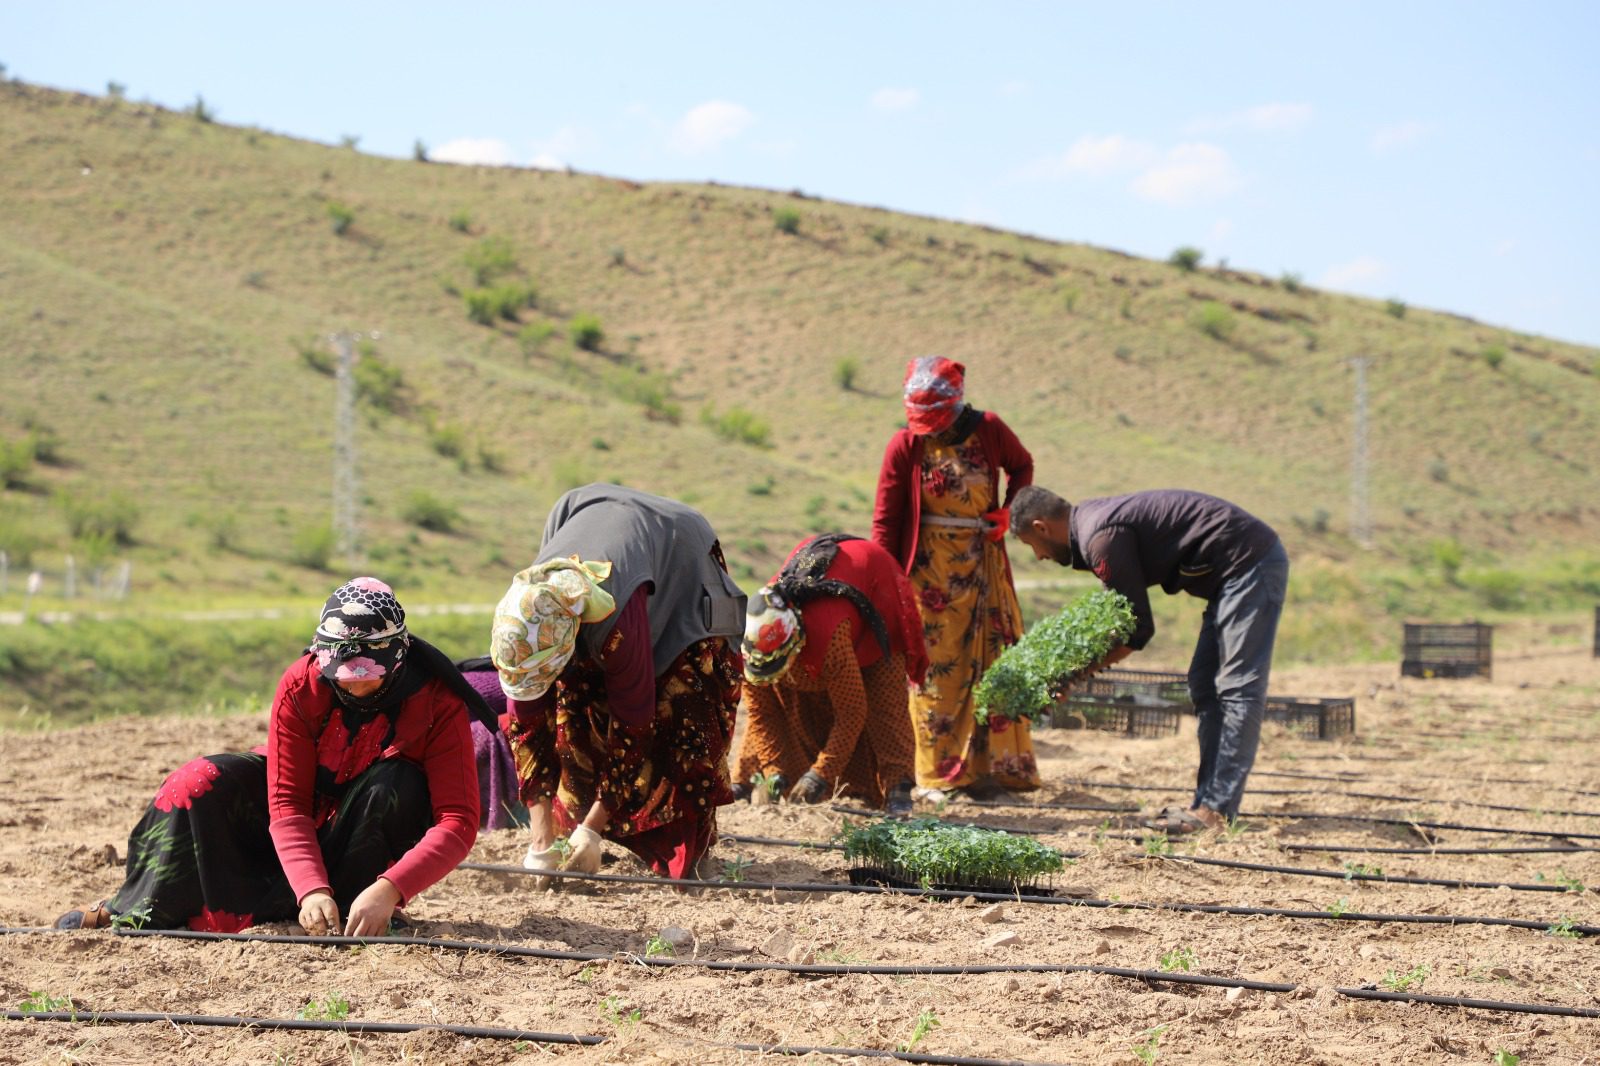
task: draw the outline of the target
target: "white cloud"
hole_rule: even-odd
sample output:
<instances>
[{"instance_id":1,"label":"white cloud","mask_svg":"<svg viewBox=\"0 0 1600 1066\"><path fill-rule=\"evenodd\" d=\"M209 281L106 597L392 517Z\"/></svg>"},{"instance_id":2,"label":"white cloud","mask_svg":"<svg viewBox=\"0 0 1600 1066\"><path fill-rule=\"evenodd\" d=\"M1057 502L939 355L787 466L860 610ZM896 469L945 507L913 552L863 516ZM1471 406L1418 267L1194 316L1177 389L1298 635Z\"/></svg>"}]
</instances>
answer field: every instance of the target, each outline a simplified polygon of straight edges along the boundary
<instances>
[{"instance_id":1,"label":"white cloud","mask_svg":"<svg viewBox=\"0 0 1600 1066\"><path fill-rule=\"evenodd\" d=\"M512 160L512 152L508 142L492 138L457 138L428 151L430 159L437 162L477 165L509 165Z\"/></svg>"},{"instance_id":2,"label":"white cloud","mask_svg":"<svg viewBox=\"0 0 1600 1066\"><path fill-rule=\"evenodd\" d=\"M532 147L533 154L529 161L530 166L541 169L563 169L567 167L578 150L584 138L582 133L576 128L571 126L564 126L548 137L533 142Z\"/></svg>"},{"instance_id":3,"label":"white cloud","mask_svg":"<svg viewBox=\"0 0 1600 1066\"><path fill-rule=\"evenodd\" d=\"M1329 268L1321 277L1320 284L1326 287L1335 289L1360 288L1384 279L1390 274L1390 268L1384 261L1369 255L1365 255Z\"/></svg>"},{"instance_id":4,"label":"white cloud","mask_svg":"<svg viewBox=\"0 0 1600 1066\"><path fill-rule=\"evenodd\" d=\"M1212 144L1197 142L1178 145L1170 150L1162 160L1149 168L1134 181L1132 188L1139 197L1172 206L1181 206L1226 195L1240 186L1241 179L1226 151Z\"/></svg>"},{"instance_id":5,"label":"white cloud","mask_svg":"<svg viewBox=\"0 0 1600 1066\"><path fill-rule=\"evenodd\" d=\"M698 105L688 111L673 128L671 143L674 150L686 155L699 154L713 150L744 132L755 120L754 114L743 106L723 100L712 100Z\"/></svg>"},{"instance_id":6,"label":"white cloud","mask_svg":"<svg viewBox=\"0 0 1600 1066\"><path fill-rule=\"evenodd\" d=\"M1185 128L1188 133L1195 134L1233 129L1244 129L1261 133L1289 132L1301 128L1313 118L1313 106L1304 103L1274 102L1253 107L1224 115L1203 117L1192 122Z\"/></svg>"},{"instance_id":7,"label":"white cloud","mask_svg":"<svg viewBox=\"0 0 1600 1066\"><path fill-rule=\"evenodd\" d=\"M1106 136L1086 135L1075 142L1063 153L1043 159L1024 169L1023 176L1035 180L1061 179L1078 175L1101 176L1134 170L1152 163L1159 155L1152 145L1116 134Z\"/></svg>"},{"instance_id":8,"label":"white cloud","mask_svg":"<svg viewBox=\"0 0 1600 1066\"><path fill-rule=\"evenodd\" d=\"M1427 127L1419 121L1410 120L1378 128L1371 140L1371 149L1380 154L1409 144L1417 140L1427 132Z\"/></svg>"},{"instance_id":9,"label":"white cloud","mask_svg":"<svg viewBox=\"0 0 1600 1066\"><path fill-rule=\"evenodd\" d=\"M1223 240L1230 236L1234 229L1234 224L1231 219L1224 217L1217 220L1213 225L1210 232L1211 238L1218 241Z\"/></svg>"},{"instance_id":10,"label":"white cloud","mask_svg":"<svg viewBox=\"0 0 1600 1066\"><path fill-rule=\"evenodd\" d=\"M913 88L883 88L874 93L871 99L872 106L881 112L890 113L908 110L920 102L920 92Z\"/></svg>"}]
</instances>

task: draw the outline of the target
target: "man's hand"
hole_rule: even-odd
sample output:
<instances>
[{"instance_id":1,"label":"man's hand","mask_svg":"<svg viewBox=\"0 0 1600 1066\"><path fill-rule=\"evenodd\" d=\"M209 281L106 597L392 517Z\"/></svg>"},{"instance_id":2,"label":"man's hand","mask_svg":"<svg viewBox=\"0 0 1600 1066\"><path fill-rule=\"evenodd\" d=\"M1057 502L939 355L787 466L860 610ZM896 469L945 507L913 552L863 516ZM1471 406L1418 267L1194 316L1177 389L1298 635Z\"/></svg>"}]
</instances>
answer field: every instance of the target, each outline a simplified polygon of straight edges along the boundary
<instances>
[{"instance_id":1,"label":"man's hand","mask_svg":"<svg viewBox=\"0 0 1600 1066\"><path fill-rule=\"evenodd\" d=\"M393 913L400 902L401 896L393 884L380 876L375 882L362 892L353 903L344 931L345 935L371 937L387 934Z\"/></svg>"},{"instance_id":2,"label":"man's hand","mask_svg":"<svg viewBox=\"0 0 1600 1066\"><path fill-rule=\"evenodd\" d=\"M301 902L299 922L307 934L315 936L326 935L336 935L340 929L340 916L338 906L329 891L319 889L307 894Z\"/></svg>"}]
</instances>

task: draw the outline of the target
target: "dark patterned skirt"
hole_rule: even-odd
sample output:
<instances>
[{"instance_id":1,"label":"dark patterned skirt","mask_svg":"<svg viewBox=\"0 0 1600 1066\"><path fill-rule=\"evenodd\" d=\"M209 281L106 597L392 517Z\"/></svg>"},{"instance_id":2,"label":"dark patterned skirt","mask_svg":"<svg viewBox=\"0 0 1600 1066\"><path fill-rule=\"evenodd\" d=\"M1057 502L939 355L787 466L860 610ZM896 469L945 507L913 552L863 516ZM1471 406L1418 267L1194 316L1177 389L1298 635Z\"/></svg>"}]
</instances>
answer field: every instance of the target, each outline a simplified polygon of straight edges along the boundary
<instances>
[{"instance_id":1,"label":"dark patterned skirt","mask_svg":"<svg viewBox=\"0 0 1600 1066\"><path fill-rule=\"evenodd\" d=\"M250 752L200 757L172 772L129 837L126 882L107 905L111 913L134 927L176 928L232 933L259 923L296 919L300 907L283 871L269 832L265 754ZM356 897L422 838L434 821L423 769L406 760L390 759L376 762L346 785L333 814L318 831L318 841L341 915L347 914Z\"/></svg>"},{"instance_id":2,"label":"dark patterned skirt","mask_svg":"<svg viewBox=\"0 0 1600 1066\"><path fill-rule=\"evenodd\" d=\"M631 730L609 716L603 668L592 659L576 654L555 683L554 747L560 781L550 782L554 768L529 759L530 751L547 750L536 733L551 726L547 718L534 724L522 743L514 744L525 800L554 791L553 815L563 831L577 824L598 798L612 815L604 836L632 851L661 876L691 877L694 865L715 841L716 807L733 801L727 763L742 681L741 661L725 639L713 636L689 645L656 680L656 706L653 718L643 729Z\"/></svg>"}]
</instances>

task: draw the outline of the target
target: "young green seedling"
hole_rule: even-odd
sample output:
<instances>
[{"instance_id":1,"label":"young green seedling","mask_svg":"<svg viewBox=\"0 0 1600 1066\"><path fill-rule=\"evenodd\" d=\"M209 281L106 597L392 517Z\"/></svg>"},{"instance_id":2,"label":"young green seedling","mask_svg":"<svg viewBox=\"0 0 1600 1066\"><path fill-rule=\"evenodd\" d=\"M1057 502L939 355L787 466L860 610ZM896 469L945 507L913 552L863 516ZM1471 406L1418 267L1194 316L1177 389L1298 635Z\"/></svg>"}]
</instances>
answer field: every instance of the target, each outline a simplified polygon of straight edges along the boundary
<instances>
[{"instance_id":1,"label":"young green seedling","mask_svg":"<svg viewBox=\"0 0 1600 1066\"><path fill-rule=\"evenodd\" d=\"M348 1018L350 1007L349 1001L341 995L335 994L321 1000L310 1000L297 1012L296 1017L303 1020L317 1020L342 1021Z\"/></svg>"},{"instance_id":2,"label":"young green seedling","mask_svg":"<svg viewBox=\"0 0 1600 1066\"><path fill-rule=\"evenodd\" d=\"M1413 987L1421 988L1431 972L1430 967L1425 964L1419 964L1408 971L1401 973L1392 969L1388 970L1380 983L1388 990L1396 992L1404 992L1409 990Z\"/></svg>"},{"instance_id":3,"label":"young green seedling","mask_svg":"<svg viewBox=\"0 0 1600 1066\"><path fill-rule=\"evenodd\" d=\"M627 1003L618 995L609 995L602 1000L601 1007L601 1013L605 1018L620 1030L630 1028L642 1019L642 1011L637 1006L627 1011Z\"/></svg>"},{"instance_id":4,"label":"young green seedling","mask_svg":"<svg viewBox=\"0 0 1600 1066\"><path fill-rule=\"evenodd\" d=\"M1161 972L1188 971L1194 969L1197 964L1197 958L1193 951L1186 947L1181 947L1162 954L1159 960L1158 967Z\"/></svg>"},{"instance_id":5,"label":"young green seedling","mask_svg":"<svg viewBox=\"0 0 1600 1066\"><path fill-rule=\"evenodd\" d=\"M1556 876L1551 877L1542 872L1536 873L1535 880L1540 883L1554 883L1562 885L1566 891L1582 893L1586 891L1586 887L1582 880L1571 875L1565 868L1560 868Z\"/></svg>"},{"instance_id":6,"label":"young green seedling","mask_svg":"<svg viewBox=\"0 0 1600 1066\"><path fill-rule=\"evenodd\" d=\"M923 1009L915 1021L909 1038L907 1042L899 1046L898 1050L902 1053L910 1052L932 1029L938 1028L941 1024L934 1010L930 1009Z\"/></svg>"},{"instance_id":7,"label":"young green seedling","mask_svg":"<svg viewBox=\"0 0 1600 1066\"><path fill-rule=\"evenodd\" d=\"M111 924L113 928L144 929L152 917L152 906L147 903L140 907L134 908L112 917Z\"/></svg>"},{"instance_id":8,"label":"young green seedling","mask_svg":"<svg viewBox=\"0 0 1600 1066\"><path fill-rule=\"evenodd\" d=\"M1345 881L1352 881L1356 876L1368 877L1383 877L1383 871L1381 867L1347 861L1343 865L1345 872Z\"/></svg>"},{"instance_id":9,"label":"young green seedling","mask_svg":"<svg viewBox=\"0 0 1600 1066\"><path fill-rule=\"evenodd\" d=\"M1171 839L1163 833L1145 838L1143 844L1145 856L1154 858L1173 855L1173 847Z\"/></svg>"},{"instance_id":10,"label":"young green seedling","mask_svg":"<svg viewBox=\"0 0 1600 1066\"><path fill-rule=\"evenodd\" d=\"M846 860L861 859L886 868L899 870L922 884L996 885L1010 887L1040 876L1060 872L1063 866L1061 853L1026 836L968 826L949 825L931 817L907 820L885 819L863 825L847 824L835 839L844 846Z\"/></svg>"},{"instance_id":11,"label":"young green seedling","mask_svg":"<svg viewBox=\"0 0 1600 1066\"><path fill-rule=\"evenodd\" d=\"M974 688L975 718L982 725L991 714L1012 719L1041 718L1061 689L1126 641L1135 628L1131 602L1119 593L1103 588L1079 597L1056 614L1041 620L1026 632L1019 641L1002 652Z\"/></svg>"},{"instance_id":12,"label":"young green seedling","mask_svg":"<svg viewBox=\"0 0 1600 1066\"><path fill-rule=\"evenodd\" d=\"M72 1002L70 997L62 997L54 996L42 991L31 991L27 998L18 1004L17 1010L22 1013L54 1013L72 1009Z\"/></svg>"},{"instance_id":13,"label":"young green seedling","mask_svg":"<svg viewBox=\"0 0 1600 1066\"><path fill-rule=\"evenodd\" d=\"M1584 935L1574 928L1575 923L1572 918L1564 916L1546 929L1547 934L1553 937L1568 939L1579 939Z\"/></svg>"},{"instance_id":14,"label":"young green seedling","mask_svg":"<svg viewBox=\"0 0 1600 1066\"><path fill-rule=\"evenodd\" d=\"M650 938L646 946L645 957L674 957L675 953L671 944L658 935Z\"/></svg>"},{"instance_id":15,"label":"young green seedling","mask_svg":"<svg viewBox=\"0 0 1600 1066\"><path fill-rule=\"evenodd\" d=\"M740 855L731 860L724 860L722 864L722 877L724 881L743 882L746 873L753 864L753 860L746 860Z\"/></svg>"},{"instance_id":16,"label":"young green seedling","mask_svg":"<svg viewBox=\"0 0 1600 1066\"><path fill-rule=\"evenodd\" d=\"M1158 1049L1161 1036L1165 1029L1166 1025L1159 1025L1144 1031L1141 1035L1143 1039L1142 1043L1132 1045L1131 1049L1137 1058L1147 1066L1156 1062L1158 1055Z\"/></svg>"},{"instance_id":17,"label":"young green seedling","mask_svg":"<svg viewBox=\"0 0 1600 1066\"><path fill-rule=\"evenodd\" d=\"M1335 917L1341 917L1350 911L1348 898L1342 897L1326 908L1326 912Z\"/></svg>"},{"instance_id":18,"label":"young green seedling","mask_svg":"<svg viewBox=\"0 0 1600 1066\"><path fill-rule=\"evenodd\" d=\"M1504 1049L1497 1049L1495 1052L1491 1061L1494 1066L1519 1066L1520 1060L1519 1056Z\"/></svg>"}]
</instances>

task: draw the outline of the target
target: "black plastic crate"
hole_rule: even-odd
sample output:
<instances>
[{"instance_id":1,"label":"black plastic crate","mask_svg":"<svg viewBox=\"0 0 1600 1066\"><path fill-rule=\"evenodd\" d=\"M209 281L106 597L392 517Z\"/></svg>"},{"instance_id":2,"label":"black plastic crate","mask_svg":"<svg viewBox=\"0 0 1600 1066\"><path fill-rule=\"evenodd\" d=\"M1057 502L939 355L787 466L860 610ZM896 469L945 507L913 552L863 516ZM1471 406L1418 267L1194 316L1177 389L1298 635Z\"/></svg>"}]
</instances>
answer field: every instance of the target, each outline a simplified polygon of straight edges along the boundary
<instances>
[{"instance_id":1,"label":"black plastic crate","mask_svg":"<svg viewBox=\"0 0 1600 1066\"><path fill-rule=\"evenodd\" d=\"M1001 893L1025 897L1051 897L1057 894L1055 875L1047 874L1019 881L956 877L949 880L931 881L925 885L914 874L898 864L869 863L848 868L847 877L852 885L879 885L886 888L912 891L925 887L943 891L971 893ZM952 897L933 897L946 900Z\"/></svg>"},{"instance_id":2,"label":"black plastic crate","mask_svg":"<svg viewBox=\"0 0 1600 1066\"><path fill-rule=\"evenodd\" d=\"M1177 706L1153 706L1128 700L1071 700L1053 705L1050 709L1049 725L1064 729L1090 729L1122 734L1129 737L1154 738L1173 736L1179 732L1185 709Z\"/></svg>"},{"instance_id":3,"label":"black plastic crate","mask_svg":"<svg viewBox=\"0 0 1600 1066\"><path fill-rule=\"evenodd\" d=\"M1457 624L1405 624L1403 656L1401 667L1402 676L1430 678L1492 677L1492 625L1472 622Z\"/></svg>"},{"instance_id":4,"label":"black plastic crate","mask_svg":"<svg viewBox=\"0 0 1600 1066\"><path fill-rule=\"evenodd\" d=\"M1355 728L1354 698L1311 698L1276 696L1267 696L1265 710L1265 720L1282 724L1297 736L1308 739L1328 739L1352 735Z\"/></svg>"},{"instance_id":5,"label":"black plastic crate","mask_svg":"<svg viewBox=\"0 0 1600 1066\"><path fill-rule=\"evenodd\" d=\"M1148 706L1176 706L1192 712L1186 673L1117 669L1106 669L1074 684L1067 698L1069 703L1086 702L1126 701Z\"/></svg>"}]
</instances>

